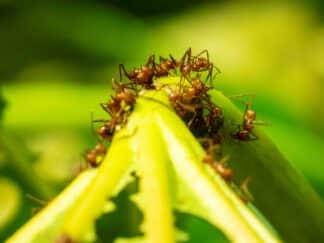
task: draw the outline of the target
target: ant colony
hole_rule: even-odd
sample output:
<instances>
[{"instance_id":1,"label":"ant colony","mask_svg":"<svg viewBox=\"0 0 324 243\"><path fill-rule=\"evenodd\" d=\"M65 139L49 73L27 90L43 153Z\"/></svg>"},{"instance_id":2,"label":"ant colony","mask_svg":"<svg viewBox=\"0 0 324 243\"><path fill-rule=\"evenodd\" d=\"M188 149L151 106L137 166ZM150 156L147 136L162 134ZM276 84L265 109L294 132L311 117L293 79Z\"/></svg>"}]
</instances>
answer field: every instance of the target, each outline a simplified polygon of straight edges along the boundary
<instances>
[{"instance_id":1,"label":"ant colony","mask_svg":"<svg viewBox=\"0 0 324 243\"><path fill-rule=\"evenodd\" d=\"M162 88L168 93L169 101L176 114L182 119L193 134L200 142L206 152L202 162L208 165L211 170L220 175L227 184L232 185L233 171L227 164L228 156L222 157L220 151L220 146L222 138L220 131L224 123L223 111L221 107L213 103L208 93L213 88L212 83L215 76L220 73L219 69L210 61L208 50L205 50L196 55L193 54L190 47L179 60L170 55L167 57L159 57L157 62L154 55L149 56L147 62L143 65L128 72L123 64L119 64L119 81L112 79L112 86L114 93L108 101L101 104L102 109L109 115L109 119L91 120L101 124L95 131L98 141L97 145L86 153L84 157L87 163L91 167L96 167L100 165L115 132L125 125L129 116L134 108L137 99L140 95L140 90L161 90L156 87L155 80L161 77L174 76L180 77L179 83L170 85L163 84ZM238 130L232 134L232 138L241 141L248 141L256 138L252 133L254 126L261 123L256 122L256 112L251 109L251 102L246 104L246 108L243 116L242 123L238 126ZM246 179L243 184L245 189L240 191L240 194L247 190Z\"/></svg>"}]
</instances>

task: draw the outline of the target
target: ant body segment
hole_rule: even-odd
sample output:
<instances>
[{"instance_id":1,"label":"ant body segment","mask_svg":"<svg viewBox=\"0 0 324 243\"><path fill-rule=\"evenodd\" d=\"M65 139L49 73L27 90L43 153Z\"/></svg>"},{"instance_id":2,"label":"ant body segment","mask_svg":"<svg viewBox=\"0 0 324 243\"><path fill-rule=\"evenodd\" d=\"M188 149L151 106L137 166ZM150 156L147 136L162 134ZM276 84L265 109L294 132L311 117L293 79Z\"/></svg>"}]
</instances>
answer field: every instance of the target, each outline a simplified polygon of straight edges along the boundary
<instances>
[{"instance_id":1,"label":"ant body segment","mask_svg":"<svg viewBox=\"0 0 324 243\"><path fill-rule=\"evenodd\" d=\"M85 158L86 162L92 167L97 167L101 162L102 158L105 154L107 149L103 143L99 142L95 147L96 148L92 149L86 153Z\"/></svg>"},{"instance_id":2,"label":"ant body segment","mask_svg":"<svg viewBox=\"0 0 324 243\"><path fill-rule=\"evenodd\" d=\"M170 55L170 59L164 58L160 56L160 62L159 64L155 64L154 62L154 75L155 77L159 77L168 76L170 71L173 70L175 70L177 68L178 64L175 59L171 56Z\"/></svg>"}]
</instances>

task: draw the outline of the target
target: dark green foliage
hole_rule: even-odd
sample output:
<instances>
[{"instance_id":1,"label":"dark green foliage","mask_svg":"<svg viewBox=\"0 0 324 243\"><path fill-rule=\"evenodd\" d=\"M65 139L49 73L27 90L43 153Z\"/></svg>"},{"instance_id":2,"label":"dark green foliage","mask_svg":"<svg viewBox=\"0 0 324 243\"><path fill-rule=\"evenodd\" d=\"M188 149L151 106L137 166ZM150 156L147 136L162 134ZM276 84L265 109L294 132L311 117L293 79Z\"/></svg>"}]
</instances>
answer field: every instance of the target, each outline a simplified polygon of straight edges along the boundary
<instances>
[{"instance_id":1,"label":"dark green foliage","mask_svg":"<svg viewBox=\"0 0 324 243\"><path fill-rule=\"evenodd\" d=\"M0 122L3 118L3 112L6 105L6 103L2 95L1 90L0 91Z\"/></svg>"},{"instance_id":2,"label":"dark green foliage","mask_svg":"<svg viewBox=\"0 0 324 243\"><path fill-rule=\"evenodd\" d=\"M130 196L138 192L138 179L136 179L127 185L116 197L111 200L116 204L116 209L112 212L103 215L97 220L96 224L97 242L100 243L111 243L119 237L128 238L139 236L143 235L139 228L142 222L144 217L142 213L135 203L130 200Z\"/></svg>"},{"instance_id":3,"label":"dark green foliage","mask_svg":"<svg viewBox=\"0 0 324 243\"><path fill-rule=\"evenodd\" d=\"M205 220L193 215L177 211L175 212L176 220L176 226L181 230L187 233L189 237L189 239L185 241L181 241L181 243L198 243L196 242L205 243L215 243L213 242L222 243L228 243L230 242L226 236L221 231Z\"/></svg>"}]
</instances>

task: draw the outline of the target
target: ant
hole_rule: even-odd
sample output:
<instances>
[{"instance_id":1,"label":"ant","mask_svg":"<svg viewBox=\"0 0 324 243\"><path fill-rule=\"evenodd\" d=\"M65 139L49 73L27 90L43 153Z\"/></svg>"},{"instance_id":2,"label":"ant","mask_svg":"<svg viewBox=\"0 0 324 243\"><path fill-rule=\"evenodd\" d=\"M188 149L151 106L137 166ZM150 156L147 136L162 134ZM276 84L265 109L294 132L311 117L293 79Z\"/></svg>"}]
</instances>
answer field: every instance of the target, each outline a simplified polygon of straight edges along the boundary
<instances>
[{"instance_id":1,"label":"ant","mask_svg":"<svg viewBox=\"0 0 324 243\"><path fill-rule=\"evenodd\" d=\"M186 122L190 130L196 135L200 136L207 132L203 116L204 106L200 97L193 96L189 93L188 95L188 89L179 88L172 90L169 94L169 99L175 111L182 119L182 120Z\"/></svg>"},{"instance_id":2,"label":"ant","mask_svg":"<svg viewBox=\"0 0 324 243\"><path fill-rule=\"evenodd\" d=\"M220 161L215 160L214 156L213 155L212 150L218 149L220 147L216 145L213 145L213 141L211 139L207 138L200 139L201 143L202 142L207 142L207 152L203 159L203 162L211 166L227 183L230 183L231 182L233 177L233 173L232 169L227 166L226 165L229 158L228 156L223 157ZM205 144L206 147L206 143Z\"/></svg>"},{"instance_id":3,"label":"ant","mask_svg":"<svg viewBox=\"0 0 324 243\"><path fill-rule=\"evenodd\" d=\"M233 136L242 141L246 141L256 137L251 136L251 133L255 125L263 125L266 123L264 122L256 121L256 113L255 111L251 109L251 105L255 96L255 94L248 94L246 95L242 95L230 96L230 98L236 98L242 96L249 96L251 97L250 102L247 102L243 116L243 121L242 126L239 130L239 131L234 134L235 135Z\"/></svg>"},{"instance_id":4,"label":"ant","mask_svg":"<svg viewBox=\"0 0 324 243\"><path fill-rule=\"evenodd\" d=\"M153 82L154 72L154 55L151 55L148 59L147 63L139 68L135 68L132 72L127 72L123 64L120 64L119 67L120 77L120 81L122 81L122 74L123 74L131 81L136 85L138 85L142 86L147 89L151 89L154 88Z\"/></svg>"},{"instance_id":5,"label":"ant","mask_svg":"<svg viewBox=\"0 0 324 243\"><path fill-rule=\"evenodd\" d=\"M210 80L210 82L212 81L213 77L213 70L216 69L217 73L220 73L220 70L216 67L214 65L211 61L210 63L209 52L206 50L204 50L195 56L192 56L192 51L189 47L181 59L180 64L180 70L182 75L188 80L190 80L190 75L191 71L193 71L199 73L206 71L208 71L208 74L206 80ZM206 54L206 57L202 57L203 54Z\"/></svg>"},{"instance_id":6,"label":"ant","mask_svg":"<svg viewBox=\"0 0 324 243\"><path fill-rule=\"evenodd\" d=\"M221 108L219 106L212 104L208 115L206 115L205 120L206 125L208 129L208 132L213 135L218 133L219 130L223 124L224 123L223 112Z\"/></svg>"},{"instance_id":7,"label":"ant","mask_svg":"<svg viewBox=\"0 0 324 243\"><path fill-rule=\"evenodd\" d=\"M113 78L112 80L112 84L113 88L115 91L115 96L111 96L111 100L110 101L106 103L102 103L101 106L111 117L118 117L125 109L132 108L134 105L136 101L137 93L131 88L127 88L125 84L116 84L115 80Z\"/></svg>"},{"instance_id":8,"label":"ant","mask_svg":"<svg viewBox=\"0 0 324 243\"><path fill-rule=\"evenodd\" d=\"M134 89L126 87L124 84L116 84L116 83L115 79L112 79L112 86L116 93L114 99L119 102L125 102L126 105L130 105L130 106L134 105L134 104L136 100L137 94L134 90Z\"/></svg>"},{"instance_id":9,"label":"ant","mask_svg":"<svg viewBox=\"0 0 324 243\"><path fill-rule=\"evenodd\" d=\"M87 163L92 167L97 167L101 162L103 154L104 156L105 154L107 149L106 149L105 145L101 142L100 142L94 147L96 148L92 149L86 153L85 158ZM99 162L98 160L99 157Z\"/></svg>"}]
</instances>

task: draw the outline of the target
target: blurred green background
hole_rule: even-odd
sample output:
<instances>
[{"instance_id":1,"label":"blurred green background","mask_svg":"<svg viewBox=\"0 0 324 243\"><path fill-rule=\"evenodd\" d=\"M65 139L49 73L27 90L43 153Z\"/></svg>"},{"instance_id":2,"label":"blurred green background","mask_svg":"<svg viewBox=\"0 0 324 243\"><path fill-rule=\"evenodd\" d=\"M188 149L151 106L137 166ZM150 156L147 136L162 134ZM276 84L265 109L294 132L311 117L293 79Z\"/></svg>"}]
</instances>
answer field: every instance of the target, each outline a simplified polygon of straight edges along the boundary
<instances>
[{"instance_id":1,"label":"blurred green background","mask_svg":"<svg viewBox=\"0 0 324 243\"><path fill-rule=\"evenodd\" d=\"M2 0L0 4L0 89L0 118L3 97L6 105L2 115L0 134L0 242L31 216L41 205L27 198L27 193L43 200L50 200L75 176L82 161L82 154L85 149L93 146L96 140L91 131L91 112L97 118L105 117L98 104L108 98L111 78L118 75L118 63L124 63L129 69L144 62L149 54L166 55L171 53L178 58L190 46L195 53L208 48L212 60L222 71L214 84L226 94L257 93L253 106L259 119L271 124L263 128L297 169L301 171L319 193L324 197L324 102L322 95L324 88L324 3L318 0L306 1L269 1L262 3L255 1L199 1L187 0L155 2L147 0L103 1L18 1Z\"/></svg>"}]
</instances>

